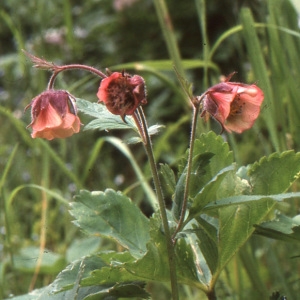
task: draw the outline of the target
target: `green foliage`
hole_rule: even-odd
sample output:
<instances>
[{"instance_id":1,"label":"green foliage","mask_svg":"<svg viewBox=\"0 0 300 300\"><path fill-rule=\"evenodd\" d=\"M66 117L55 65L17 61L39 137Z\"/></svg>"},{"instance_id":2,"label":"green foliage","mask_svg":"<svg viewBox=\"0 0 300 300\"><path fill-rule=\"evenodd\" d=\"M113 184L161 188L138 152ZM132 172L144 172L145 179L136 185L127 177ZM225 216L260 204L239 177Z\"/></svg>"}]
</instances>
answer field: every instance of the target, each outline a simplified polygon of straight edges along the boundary
<instances>
[{"instance_id":1,"label":"green foliage","mask_svg":"<svg viewBox=\"0 0 300 300\"><path fill-rule=\"evenodd\" d=\"M278 214L273 220L264 222L259 225L255 225L255 229L257 234L263 235L275 239L277 239L289 242L299 242L300 238L299 215L292 218L284 215Z\"/></svg>"},{"instance_id":2,"label":"green foliage","mask_svg":"<svg viewBox=\"0 0 300 300\"><path fill-rule=\"evenodd\" d=\"M268 157L264 157L258 162L250 166L248 174L250 178L250 182L253 187L252 188L253 193L266 195L271 194L275 194L281 192L285 192L290 187L293 182L299 178L299 168L300 170L299 160L300 154L293 151L286 151L280 154L274 153ZM285 163L281 164L283 160ZM283 173L286 176L282 176Z\"/></svg>"},{"instance_id":3,"label":"green foliage","mask_svg":"<svg viewBox=\"0 0 300 300\"><path fill-rule=\"evenodd\" d=\"M211 85L219 82L219 77L238 70L233 81L255 83L263 89L265 98L260 117L253 128L242 135L214 134L211 130L221 132L215 121L198 123L199 138L195 143L187 209L183 226L176 236L175 256L181 299L198 299L215 287L220 299L252 299L257 291L266 291L275 299L296 299L299 293L298 259L299 225L298 214L300 154L299 125L299 62L300 40L297 13L292 4L298 1L267 0L259 1L197 1L189 6L183 1L138 1L120 10L113 7L113 0L73 1L29 1L25 6L14 0L2 0L0 6L0 126L0 298L29 299L115 299L127 297L147 299L151 295L169 295L169 265L166 240L148 166L136 125L131 116L126 116L124 123L120 117L108 113L104 106L97 104L96 93L99 81L80 71L67 72L57 78L56 87L68 90L76 96L79 114L84 125L80 134L69 139L52 141L32 140L26 126L30 123L28 111L23 113L24 107L38 94L46 88L49 73L33 70L20 49L25 49L57 64L80 63L143 75L147 83L148 103L145 109L149 124L166 124L165 128L159 125L149 126L149 132L153 139L154 155L160 163L161 178L167 201L167 211L171 234L175 230L182 208L187 170L185 153L189 137L190 105L186 99L202 93ZM188 92L187 96L177 82L174 65L181 84ZM12 296L24 294L32 287L37 288L25 296ZM71 218L67 210L72 200ZM274 239L258 239L257 235Z\"/></svg>"},{"instance_id":4,"label":"green foliage","mask_svg":"<svg viewBox=\"0 0 300 300\"><path fill-rule=\"evenodd\" d=\"M93 192L83 191L74 199L77 201L71 204L71 213L76 219L75 224L91 235L109 237L114 239L125 248L129 250L132 255L137 258L143 256L146 251L146 243L149 239L149 231L148 233L149 222L145 216L140 211L128 198L124 197L121 193L117 193L112 190L107 190L104 192Z\"/></svg>"},{"instance_id":5,"label":"green foliage","mask_svg":"<svg viewBox=\"0 0 300 300\"><path fill-rule=\"evenodd\" d=\"M221 272L233 256L251 236L255 232L277 238L299 240L298 230L288 218L281 217L281 224L278 220L264 222L275 206L276 201L281 201L287 198L300 196L300 193L280 194L286 191L297 178L300 161L300 154L289 150L280 155L273 154L247 167L249 182L245 184L233 167L223 167L232 164L232 155L226 143L213 133L202 135L196 143L193 162L197 166L193 171L193 183L190 198L191 204L188 209L188 217L185 222L185 227L178 234L175 250L178 279L181 283L196 287L206 291L214 285ZM94 192L82 191L75 198L75 202L71 203L71 214L75 219L74 223L89 235L111 238L130 252L100 252L96 255L86 256L74 262L58 275L57 279L47 288L47 293L59 293L63 298L67 288L74 292L87 292L85 299L89 299L88 293L95 295L117 295L125 297L128 289L132 292L131 296L147 297L140 282L147 280L165 282L169 280L168 262L165 235L161 226L160 217L155 214L148 220L130 200L121 193L109 189L104 192ZM175 193L184 183L181 179L184 169L174 188L174 176L168 167L164 165L162 173ZM275 171L279 165L291 166L280 170L280 176ZM262 181L270 183L262 190ZM279 181L282 178L287 178L286 182ZM203 155L213 151L213 155ZM170 222L176 223L170 216ZM248 186L252 187L249 195Z\"/></svg>"},{"instance_id":6,"label":"green foliage","mask_svg":"<svg viewBox=\"0 0 300 300\"><path fill-rule=\"evenodd\" d=\"M35 270L36 264L35 257L38 257L40 249L38 247L34 247L30 246L32 247L23 248L19 254L14 256L15 264L16 269L26 273L31 273ZM44 252L40 266L40 274L51 274L59 272L65 264L64 257L61 255L53 253L48 250L44 250Z\"/></svg>"}]
</instances>

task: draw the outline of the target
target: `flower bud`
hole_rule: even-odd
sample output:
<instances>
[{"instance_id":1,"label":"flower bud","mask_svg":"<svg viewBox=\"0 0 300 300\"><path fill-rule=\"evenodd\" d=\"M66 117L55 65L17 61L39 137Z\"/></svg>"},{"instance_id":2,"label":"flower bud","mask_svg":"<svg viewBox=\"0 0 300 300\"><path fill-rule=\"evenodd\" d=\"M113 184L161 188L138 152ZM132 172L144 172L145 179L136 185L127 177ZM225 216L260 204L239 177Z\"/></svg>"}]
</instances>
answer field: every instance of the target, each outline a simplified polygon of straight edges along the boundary
<instances>
[{"instance_id":1,"label":"flower bud","mask_svg":"<svg viewBox=\"0 0 300 300\"><path fill-rule=\"evenodd\" d=\"M203 107L201 117L208 113L219 122L223 129L227 130L229 132L233 131L239 133L252 127L260 112L260 107L263 101L264 97L263 91L254 84L250 85L241 83L231 82L222 82L211 87L205 92L203 100Z\"/></svg>"},{"instance_id":2,"label":"flower bud","mask_svg":"<svg viewBox=\"0 0 300 300\"><path fill-rule=\"evenodd\" d=\"M102 79L97 95L99 101L104 103L110 112L116 115L120 115L123 119L127 115L132 115L139 105L143 105L147 103L146 97L145 84L144 79L140 76L136 75L132 76L126 73L113 72L109 77Z\"/></svg>"},{"instance_id":3,"label":"flower bud","mask_svg":"<svg viewBox=\"0 0 300 300\"><path fill-rule=\"evenodd\" d=\"M80 120L78 116L74 97L66 91L62 90L48 90L35 97L32 101L25 109L26 111L31 105L31 123L27 126L32 128L32 138L44 138L50 140L57 138L65 138L79 132L80 128Z\"/></svg>"}]
</instances>

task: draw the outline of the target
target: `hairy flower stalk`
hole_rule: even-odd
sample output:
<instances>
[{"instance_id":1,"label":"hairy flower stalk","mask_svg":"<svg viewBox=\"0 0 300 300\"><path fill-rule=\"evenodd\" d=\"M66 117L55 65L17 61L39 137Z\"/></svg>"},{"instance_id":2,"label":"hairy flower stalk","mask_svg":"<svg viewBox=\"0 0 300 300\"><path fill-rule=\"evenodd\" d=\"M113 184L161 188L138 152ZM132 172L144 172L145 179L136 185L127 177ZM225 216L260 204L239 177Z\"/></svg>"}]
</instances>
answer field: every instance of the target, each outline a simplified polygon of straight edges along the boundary
<instances>
[{"instance_id":1,"label":"hairy flower stalk","mask_svg":"<svg viewBox=\"0 0 300 300\"><path fill-rule=\"evenodd\" d=\"M241 83L228 82L235 73L231 73L224 82L217 84L208 89L205 93L197 97L193 97L186 84L181 78L179 78L182 86L191 102L193 106L193 118L191 132L189 152L188 157L186 177L184 193L180 217L175 231L172 236L173 243L176 244L176 234L184 227L184 223L189 193L189 188L192 165L193 152L197 120L201 103L202 109L201 116L203 116L207 113L216 119L225 130L229 132L233 131L240 133L252 127L260 111L260 107L264 97L262 90L253 84L249 85Z\"/></svg>"},{"instance_id":2,"label":"hairy flower stalk","mask_svg":"<svg viewBox=\"0 0 300 300\"><path fill-rule=\"evenodd\" d=\"M29 57L33 64L33 67L41 69L48 70L52 71L53 73L49 81L47 89L52 89L54 85L54 82L58 74L64 71L78 69L84 70L92 73L102 78L106 78L108 76L104 74L104 73L97 69L93 67L85 65L79 64L74 64L64 65L60 66L35 56L29 53L24 50L22 50L24 54L28 57Z\"/></svg>"},{"instance_id":3,"label":"hairy flower stalk","mask_svg":"<svg viewBox=\"0 0 300 300\"><path fill-rule=\"evenodd\" d=\"M170 277L172 293L173 300L179 300L178 290L178 286L176 268L176 260L175 253L167 217L166 208L162 190L159 177L156 163L153 152L151 140L148 130L147 124L145 116L141 107L138 107L138 114L139 114L143 129L146 140L144 143L145 149L148 157L154 184L156 192L159 205L162 222L164 233L166 237L166 243L168 255L169 263Z\"/></svg>"},{"instance_id":4,"label":"hairy flower stalk","mask_svg":"<svg viewBox=\"0 0 300 300\"><path fill-rule=\"evenodd\" d=\"M195 138L198 117L199 113L200 105L202 100L202 96L198 97L196 97L191 101L193 105L193 116L191 130L191 132L189 150L186 176L184 194L183 198L181 211L179 220L175 231L172 236L172 241L174 245L176 242L176 234L182 229L184 222L189 194L190 178L192 166L193 154Z\"/></svg>"},{"instance_id":5,"label":"hairy flower stalk","mask_svg":"<svg viewBox=\"0 0 300 300\"><path fill-rule=\"evenodd\" d=\"M76 102L75 97L66 91L58 90L54 90L53 86L56 78L59 73L69 70L79 69L88 71L102 78L106 78L107 76L99 70L89 66L78 64L74 64L59 66L45 60L37 57L23 50L24 53L30 58L34 65L34 67L52 71L53 73L49 80L47 90L42 93L33 99L29 105L25 109L25 110L31 107L31 123L27 126L32 128L32 138L44 138L50 140L57 138L65 138L70 136L75 133L78 133L80 129L80 120L77 114Z\"/></svg>"},{"instance_id":6,"label":"hairy flower stalk","mask_svg":"<svg viewBox=\"0 0 300 300\"><path fill-rule=\"evenodd\" d=\"M172 299L179 300L177 275L181 277L181 270L177 273L176 259L180 264L180 257L175 255L175 250L181 245L176 245L178 234L190 220L186 216L190 192L190 185L198 117L211 116L221 125L223 131L240 133L252 127L260 112L260 108L264 98L262 90L254 84L250 85L237 82L229 82L231 75L224 81L209 88L200 96L193 96L192 86L182 78L176 70L180 82L193 108L193 114L187 164L185 171L176 186L180 188L180 199L176 196L176 203L180 208L177 226L174 231L169 224L166 206L162 189L147 122L142 106L148 103L144 78L138 75L131 75L125 72L111 72L107 71L107 75L92 67L79 64L74 64L59 66L25 52L32 61L35 67L52 71L47 89L33 99L25 109L31 108L31 123L27 126L32 128L32 138L44 138L50 140L57 138L65 138L79 132L81 123L77 115L76 98L67 91L54 89L54 85L57 75L63 71L79 69L88 71L102 78L97 93L98 102L105 106L109 112L120 117L125 122L128 115L132 117L135 122L149 161L152 176L157 199L155 211L159 212L161 225L166 247L168 259L169 273L171 285ZM205 286L208 299L216 299L213 280ZM184 260L193 259L187 255ZM106 111L104 115L110 115ZM184 191L182 196L182 188Z\"/></svg>"},{"instance_id":7,"label":"hairy flower stalk","mask_svg":"<svg viewBox=\"0 0 300 300\"><path fill-rule=\"evenodd\" d=\"M175 254L170 231L163 194L158 173L156 162L154 157L150 135L149 135L147 122L141 105L147 104L146 95L146 91L144 79L140 76L136 75L132 76L126 73L114 72L101 81L97 95L99 101L105 104L107 109L112 113L116 115L120 115L125 122L125 115L132 115L135 121L144 145L148 157L159 206L160 214L162 220L162 224L165 236L169 261L170 278L173 298L175 300L179 299L178 292L178 288L176 268Z\"/></svg>"}]
</instances>

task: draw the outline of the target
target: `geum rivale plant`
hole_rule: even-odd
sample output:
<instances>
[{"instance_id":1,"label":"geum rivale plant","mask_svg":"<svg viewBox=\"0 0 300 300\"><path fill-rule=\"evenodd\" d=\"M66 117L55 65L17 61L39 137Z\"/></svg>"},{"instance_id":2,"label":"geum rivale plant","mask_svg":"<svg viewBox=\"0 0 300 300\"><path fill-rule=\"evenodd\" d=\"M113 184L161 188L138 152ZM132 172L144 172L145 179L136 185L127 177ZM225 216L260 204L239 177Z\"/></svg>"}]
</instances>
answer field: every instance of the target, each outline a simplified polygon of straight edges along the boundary
<instances>
[{"instance_id":1,"label":"geum rivale plant","mask_svg":"<svg viewBox=\"0 0 300 300\"><path fill-rule=\"evenodd\" d=\"M190 144L184 158L184 163L179 165L177 175L167 164L157 165L152 150L151 135L157 132L158 126L149 127L142 107L147 101L145 82L141 76L128 74L124 71L105 74L95 68L79 64L59 66L26 53L37 67L53 71L46 91L34 98L27 108L31 108L32 121L29 125L32 129L32 138L65 138L79 132L81 124L78 112L95 118L84 128L101 130L122 129L133 130L137 135L134 141L142 143L148 156L154 187L151 194L146 195L155 213L148 219L130 198L109 188L104 191L81 190L70 205L70 213L75 219L74 223L89 235L107 237L116 241L125 251L100 252L78 259L61 272L51 285L32 293L32 297L63 299L76 295L77 299L102 299L109 296L113 299L120 297L133 297L148 298L147 281L169 282L172 298L179 299L179 288L181 284L197 288L207 295L207 299L216 299L215 285L221 272L231 259L255 231L267 235L272 231L272 238L287 235L293 238L296 223L276 218L276 204L286 199L300 196L298 192L286 193L298 176L300 168L300 154L292 151L272 154L251 165L239 167L234 163L233 154L221 136L211 132L200 135L199 139L195 139L198 117L212 116L221 126L224 131L241 133L251 128L259 115L264 96L258 85L230 82L231 75L224 81L211 87L200 96L193 96L190 85L178 75L179 80L193 108ZM58 73L73 69L84 69L102 78L97 95L100 105L76 98L66 91L54 89L54 83ZM172 210L166 209L162 186L166 184L173 194ZM279 222L284 222L285 231L280 229Z\"/></svg>"}]
</instances>

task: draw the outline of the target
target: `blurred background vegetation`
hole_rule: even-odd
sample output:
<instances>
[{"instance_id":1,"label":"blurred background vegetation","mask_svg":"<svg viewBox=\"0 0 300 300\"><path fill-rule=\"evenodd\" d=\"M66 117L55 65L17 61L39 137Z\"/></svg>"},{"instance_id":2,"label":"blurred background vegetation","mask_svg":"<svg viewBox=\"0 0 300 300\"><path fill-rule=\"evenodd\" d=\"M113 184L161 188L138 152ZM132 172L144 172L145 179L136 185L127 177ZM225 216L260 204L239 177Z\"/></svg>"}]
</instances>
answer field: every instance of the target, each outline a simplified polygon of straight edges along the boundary
<instances>
[{"instance_id":1,"label":"blurred background vegetation","mask_svg":"<svg viewBox=\"0 0 300 300\"><path fill-rule=\"evenodd\" d=\"M195 94L200 95L205 89L233 71L238 71L232 80L256 84L264 90L266 96L261 115L254 128L241 135L223 135L229 142L239 165L251 163L270 153L289 149L300 150L300 107L299 103L300 81L300 55L299 12L290 0L224 0L166 1L173 30L169 31L160 21L164 16L160 1L142 0L67 0L63 1L29 0L24 4L17 0L2 0L0 6L0 197L0 298L27 293L28 289L48 285L68 262L90 252L113 247L109 241L84 237L71 222L67 204L78 189L103 190L108 187L124 191L141 206L146 215L151 214L130 162L123 155L117 147L103 142L102 138L112 135L124 139L128 138L128 132L98 132L84 131L66 140L32 140L26 127L30 122L30 112L23 110L34 97L46 88L50 73L34 69L22 49L57 64L79 63L93 66L100 69L123 70L144 76L147 84L148 104L145 108L149 124L165 124L165 128L154 140L154 149L158 160L174 166L182 156L188 146L191 111L179 87L172 63L193 85ZM254 237L229 266L220 280L218 291L221 299L258 299L260 295L269 295L278 289L290 299L296 299L300 292L299 277L299 258L290 259L300 254L300 246ZM68 90L77 97L95 102L99 79L80 70L60 74L55 87ZM150 174L141 145L130 145L133 156L145 173ZM199 134L211 129L220 133L220 127L213 121L199 124ZM299 213L298 203L294 200L284 208L286 213L293 216ZM149 285L151 292L163 295L168 293L164 285ZM183 288L182 293L188 299L199 299L197 292ZM36 267L40 251L44 258ZM89 121L81 116L83 124Z\"/></svg>"}]
</instances>

